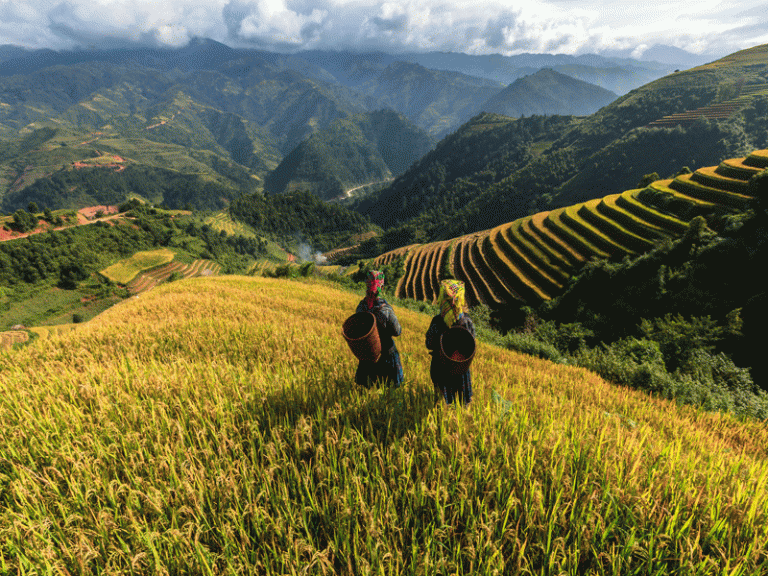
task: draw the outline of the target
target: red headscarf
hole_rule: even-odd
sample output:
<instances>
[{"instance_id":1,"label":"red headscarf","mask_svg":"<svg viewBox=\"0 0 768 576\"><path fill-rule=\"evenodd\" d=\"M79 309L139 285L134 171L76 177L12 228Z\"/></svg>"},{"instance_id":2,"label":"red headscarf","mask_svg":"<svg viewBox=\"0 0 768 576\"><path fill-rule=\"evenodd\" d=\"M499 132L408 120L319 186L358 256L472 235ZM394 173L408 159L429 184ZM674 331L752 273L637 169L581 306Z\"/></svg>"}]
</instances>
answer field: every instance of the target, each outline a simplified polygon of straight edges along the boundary
<instances>
[{"instance_id":1,"label":"red headscarf","mask_svg":"<svg viewBox=\"0 0 768 576\"><path fill-rule=\"evenodd\" d=\"M381 289L384 283L384 276L383 272L376 270L370 270L366 280L367 292L366 290L365 302L366 306L369 310L373 308L376 300L380 295Z\"/></svg>"}]
</instances>

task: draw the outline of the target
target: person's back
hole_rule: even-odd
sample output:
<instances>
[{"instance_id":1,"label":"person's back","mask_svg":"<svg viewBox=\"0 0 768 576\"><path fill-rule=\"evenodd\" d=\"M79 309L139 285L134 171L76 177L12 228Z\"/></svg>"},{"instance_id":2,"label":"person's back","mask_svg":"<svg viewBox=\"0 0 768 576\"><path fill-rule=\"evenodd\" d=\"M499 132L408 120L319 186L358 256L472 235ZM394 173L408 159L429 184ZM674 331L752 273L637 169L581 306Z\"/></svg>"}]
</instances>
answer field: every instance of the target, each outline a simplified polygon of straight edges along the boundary
<instances>
[{"instance_id":1,"label":"person's back","mask_svg":"<svg viewBox=\"0 0 768 576\"><path fill-rule=\"evenodd\" d=\"M474 325L466 310L464 302L464 286L462 282L454 280L446 280L441 283L441 288L438 303L441 313L434 316L426 334L425 343L432 356L430 368L430 375L436 391L443 397L447 404L451 404L456 399L463 404L467 404L471 401L472 393L472 381L470 369L460 374L451 374L445 367L440 357L440 346L441 338L451 327L459 327L468 331L474 340L476 335Z\"/></svg>"},{"instance_id":2,"label":"person's back","mask_svg":"<svg viewBox=\"0 0 768 576\"><path fill-rule=\"evenodd\" d=\"M367 312L373 313L377 321L377 326L382 347L382 351L390 350L394 345L393 337L401 335L401 328L392 306L383 298L380 297L375 299L372 308L368 309L368 304L364 298L356 308L356 313Z\"/></svg>"},{"instance_id":3,"label":"person's back","mask_svg":"<svg viewBox=\"0 0 768 576\"><path fill-rule=\"evenodd\" d=\"M384 381L396 386L401 386L403 379L403 371L399 353L393 339L401 334L401 327L392 307L381 295L381 289L384 283L383 273L379 271L370 271L366 280L366 295L357 306L356 313L369 312L374 314L381 344L381 355L378 362L360 361L355 376L355 380L358 385L368 387L375 381Z\"/></svg>"}]
</instances>

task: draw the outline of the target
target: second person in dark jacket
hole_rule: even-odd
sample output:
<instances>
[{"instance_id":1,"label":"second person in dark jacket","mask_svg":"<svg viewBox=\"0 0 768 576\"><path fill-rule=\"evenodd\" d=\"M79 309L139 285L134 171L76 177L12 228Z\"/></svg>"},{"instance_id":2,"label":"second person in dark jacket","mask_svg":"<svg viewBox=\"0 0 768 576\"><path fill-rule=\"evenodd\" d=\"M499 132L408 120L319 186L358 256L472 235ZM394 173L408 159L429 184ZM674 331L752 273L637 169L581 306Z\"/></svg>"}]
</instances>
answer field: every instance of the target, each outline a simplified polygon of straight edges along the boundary
<instances>
[{"instance_id":1,"label":"second person in dark jacket","mask_svg":"<svg viewBox=\"0 0 768 576\"><path fill-rule=\"evenodd\" d=\"M433 318L426 334L426 346L432 355L430 374L435 389L448 405L456 401L463 404L470 403L472 396L472 379L470 369L460 374L451 374L443 365L440 358L440 339L451 327L460 327L466 330L475 338L475 328L466 310L464 282L456 280L443 280L441 284L438 302L440 313Z\"/></svg>"}]
</instances>

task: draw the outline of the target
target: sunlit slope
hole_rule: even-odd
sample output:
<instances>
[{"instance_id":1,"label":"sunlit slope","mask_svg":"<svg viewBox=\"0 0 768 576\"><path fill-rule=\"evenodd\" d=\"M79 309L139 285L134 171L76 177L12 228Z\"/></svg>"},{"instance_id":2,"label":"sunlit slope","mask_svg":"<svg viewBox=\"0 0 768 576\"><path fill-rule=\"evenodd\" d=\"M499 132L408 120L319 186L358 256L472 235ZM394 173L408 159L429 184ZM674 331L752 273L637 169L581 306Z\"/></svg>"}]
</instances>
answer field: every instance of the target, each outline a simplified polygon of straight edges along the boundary
<instances>
[{"instance_id":1,"label":"sunlit slope","mask_svg":"<svg viewBox=\"0 0 768 576\"><path fill-rule=\"evenodd\" d=\"M405 387L394 391L359 390L352 383L356 363L339 335L341 322L354 308L360 296L321 284L237 277L188 279L162 286L114 307L65 335L54 335L0 357L0 559L5 573L235 573L442 574L540 573L581 574L654 573L755 574L765 560L768 529L766 488L768 432L764 425L684 408L607 384L590 373L480 344L473 368L476 397L468 410L447 409L432 400L423 340L430 317L397 308L404 334L398 339L406 375Z\"/></svg>"},{"instance_id":2,"label":"sunlit slope","mask_svg":"<svg viewBox=\"0 0 768 576\"><path fill-rule=\"evenodd\" d=\"M659 180L644 189L635 189L516 220L495 228L467 235L451 240L411 246L382 254L373 263L377 266L387 264L396 255L407 251L405 274L396 291L397 296L433 302L437 296L440 281L449 275L466 282L469 305L482 303L497 307L516 300L534 303L554 297L561 293L569 277L592 257L617 259L644 253L665 238L678 238L687 232L689 220L698 215L707 216L746 208L751 198L748 189L749 178L768 168L768 150L756 150L746 157L723 160L718 166L701 168L690 174L680 174L673 179Z\"/></svg>"}]
</instances>

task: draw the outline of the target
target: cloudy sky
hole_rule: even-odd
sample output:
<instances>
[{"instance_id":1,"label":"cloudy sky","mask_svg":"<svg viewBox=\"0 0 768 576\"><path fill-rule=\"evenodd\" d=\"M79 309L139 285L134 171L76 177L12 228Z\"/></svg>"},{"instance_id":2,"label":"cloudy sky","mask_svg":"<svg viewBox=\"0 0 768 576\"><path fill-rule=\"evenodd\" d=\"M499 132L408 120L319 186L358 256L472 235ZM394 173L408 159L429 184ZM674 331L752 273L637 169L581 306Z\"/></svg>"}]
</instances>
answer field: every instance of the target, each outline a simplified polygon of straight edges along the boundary
<instances>
[{"instance_id":1,"label":"cloudy sky","mask_svg":"<svg viewBox=\"0 0 768 576\"><path fill-rule=\"evenodd\" d=\"M559 53L570 54L619 52L640 58L646 48L658 43L673 46L698 54L721 56L743 48L768 42L768 2L764 0L719 1L715 0L637 0L629 2L622 0L419 0L413 1L339 0L0 0L0 43L39 48L107 47L140 44L181 46L195 36L211 38L232 46L291 51L311 48L401 51L447 50L477 54Z\"/></svg>"}]
</instances>

